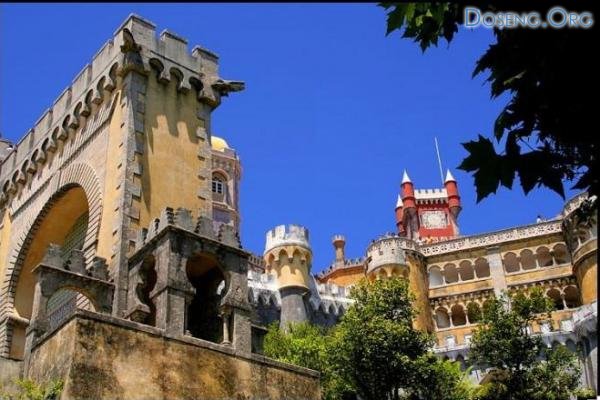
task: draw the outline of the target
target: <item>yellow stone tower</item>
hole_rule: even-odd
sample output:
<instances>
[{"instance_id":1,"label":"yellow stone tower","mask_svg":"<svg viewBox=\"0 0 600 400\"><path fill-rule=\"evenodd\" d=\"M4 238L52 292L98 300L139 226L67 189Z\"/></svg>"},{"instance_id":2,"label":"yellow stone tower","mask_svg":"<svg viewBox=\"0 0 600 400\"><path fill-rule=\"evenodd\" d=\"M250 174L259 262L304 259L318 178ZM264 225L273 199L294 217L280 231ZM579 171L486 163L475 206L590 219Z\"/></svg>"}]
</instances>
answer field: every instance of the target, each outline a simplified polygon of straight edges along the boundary
<instances>
[{"instance_id":1,"label":"yellow stone tower","mask_svg":"<svg viewBox=\"0 0 600 400\"><path fill-rule=\"evenodd\" d=\"M312 253L309 243L309 230L299 225L280 225L267 232L264 256L267 272L275 275L281 300L281 311L280 326L285 329L290 323L307 321L308 317L304 299L310 288L310 273L312 257Z\"/></svg>"}]
</instances>

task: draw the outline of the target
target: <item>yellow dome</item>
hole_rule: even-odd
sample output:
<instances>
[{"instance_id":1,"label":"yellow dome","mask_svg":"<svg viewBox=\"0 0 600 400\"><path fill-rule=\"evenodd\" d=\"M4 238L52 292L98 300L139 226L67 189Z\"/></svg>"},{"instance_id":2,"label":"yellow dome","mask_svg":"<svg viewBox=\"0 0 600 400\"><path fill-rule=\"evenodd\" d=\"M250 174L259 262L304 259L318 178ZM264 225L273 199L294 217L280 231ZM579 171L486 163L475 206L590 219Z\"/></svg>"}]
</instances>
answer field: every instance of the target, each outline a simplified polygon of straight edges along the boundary
<instances>
[{"instance_id":1,"label":"yellow dome","mask_svg":"<svg viewBox=\"0 0 600 400\"><path fill-rule=\"evenodd\" d=\"M223 152L225 148L226 149L230 149L230 148L227 142L222 138L213 135L212 137L211 135L211 146L213 150L219 151Z\"/></svg>"}]
</instances>

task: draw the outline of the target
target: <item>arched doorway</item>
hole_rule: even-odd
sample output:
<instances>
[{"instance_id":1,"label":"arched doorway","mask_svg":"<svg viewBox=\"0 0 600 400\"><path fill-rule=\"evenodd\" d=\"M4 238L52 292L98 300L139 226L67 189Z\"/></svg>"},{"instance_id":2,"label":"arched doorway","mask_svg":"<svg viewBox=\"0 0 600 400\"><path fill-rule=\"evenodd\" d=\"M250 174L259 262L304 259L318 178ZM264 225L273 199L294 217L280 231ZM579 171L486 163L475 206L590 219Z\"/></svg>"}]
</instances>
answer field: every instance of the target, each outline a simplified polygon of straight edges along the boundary
<instances>
[{"instance_id":1,"label":"arched doorway","mask_svg":"<svg viewBox=\"0 0 600 400\"><path fill-rule=\"evenodd\" d=\"M14 308L13 312L19 317L26 320L31 318L35 280L32 270L40 263L48 247L52 243L60 245L63 249L63 258L66 260L72 250L82 250L88 228L89 212L88 200L84 189L78 185L70 185L51 198L41 211L28 235L29 239L21 249L14 270L16 285L15 293L12 303ZM17 359L23 359L24 343L26 325L20 324L14 327L10 348L9 357ZM80 301L83 308L87 305L83 298L77 299L77 293L73 291L63 291L55 301L54 307L59 307L63 304L70 301Z\"/></svg>"},{"instance_id":2,"label":"arched doorway","mask_svg":"<svg viewBox=\"0 0 600 400\"><path fill-rule=\"evenodd\" d=\"M223 323L220 313L220 302L226 292L226 283L225 276L214 256L207 254L199 254L189 259L186 268L188 278L197 291L189 306L187 314L186 328L192 336L213 342L220 343L223 339Z\"/></svg>"}]
</instances>

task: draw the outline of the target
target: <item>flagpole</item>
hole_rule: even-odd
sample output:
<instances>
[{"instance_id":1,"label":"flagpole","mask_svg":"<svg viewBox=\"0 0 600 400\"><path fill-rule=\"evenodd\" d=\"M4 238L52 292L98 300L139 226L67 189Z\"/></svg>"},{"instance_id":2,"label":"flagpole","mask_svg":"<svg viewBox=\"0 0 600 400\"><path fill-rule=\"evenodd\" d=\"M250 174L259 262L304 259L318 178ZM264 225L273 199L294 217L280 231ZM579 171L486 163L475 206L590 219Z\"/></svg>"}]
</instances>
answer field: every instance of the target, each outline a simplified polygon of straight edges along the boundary
<instances>
[{"instance_id":1,"label":"flagpole","mask_svg":"<svg viewBox=\"0 0 600 400\"><path fill-rule=\"evenodd\" d=\"M444 182L443 172L441 159L439 149L437 138L438 137L434 137L434 139L436 151L438 161L440 176L442 184L443 186Z\"/></svg>"}]
</instances>

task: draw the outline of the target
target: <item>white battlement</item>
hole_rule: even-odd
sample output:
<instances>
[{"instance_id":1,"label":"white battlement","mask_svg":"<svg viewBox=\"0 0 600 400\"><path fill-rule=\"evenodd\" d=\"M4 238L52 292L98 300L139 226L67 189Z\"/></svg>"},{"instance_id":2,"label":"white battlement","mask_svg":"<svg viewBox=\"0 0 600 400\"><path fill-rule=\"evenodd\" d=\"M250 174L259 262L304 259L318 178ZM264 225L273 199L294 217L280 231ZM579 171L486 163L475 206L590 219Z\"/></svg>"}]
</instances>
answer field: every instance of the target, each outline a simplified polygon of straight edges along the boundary
<instances>
[{"instance_id":1,"label":"white battlement","mask_svg":"<svg viewBox=\"0 0 600 400\"><path fill-rule=\"evenodd\" d=\"M332 236L332 242L341 241L345 242L345 240L346 240L344 236L340 234L339 234Z\"/></svg>"},{"instance_id":2,"label":"white battlement","mask_svg":"<svg viewBox=\"0 0 600 400\"><path fill-rule=\"evenodd\" d=\"M298 245L310 249L309 240L309 230L303 226L290 224L291 225L280 225L268 231L266 235L265 253L278 246L293 245Z\"/></svg>"},{"instance_id":3,"label":"white battlement","mask_svg":"<svg viewBox=\"0 0 600 400\"><path fill-rule=\"evenodd\" d=\"M367 272L370 272L379 267L386 265L406 265L406 257L405 250L415 250L415 244L411 241L397 236L395 237L386 237L376 240L370 244L367 250L368 263L367 268Z\"/></svg>"},{"instance_id":4,"label":"white battlement","mask_svg":"<svg viewBox=\"0 0 600 400\"><path fill-rule=\"evenodd\" d=\"M420 200L434 199L447 198L447 192L445 188L437 188L435 189L417 189L414 191L415 199Z\"/></svg>"}]
</instances>

